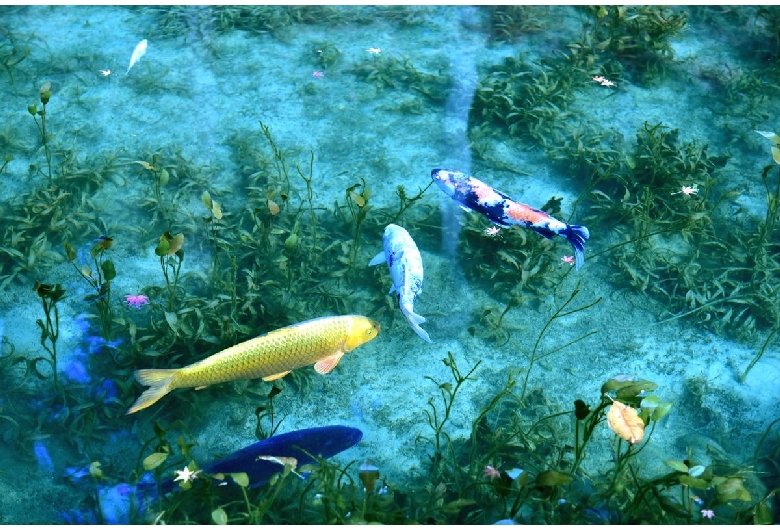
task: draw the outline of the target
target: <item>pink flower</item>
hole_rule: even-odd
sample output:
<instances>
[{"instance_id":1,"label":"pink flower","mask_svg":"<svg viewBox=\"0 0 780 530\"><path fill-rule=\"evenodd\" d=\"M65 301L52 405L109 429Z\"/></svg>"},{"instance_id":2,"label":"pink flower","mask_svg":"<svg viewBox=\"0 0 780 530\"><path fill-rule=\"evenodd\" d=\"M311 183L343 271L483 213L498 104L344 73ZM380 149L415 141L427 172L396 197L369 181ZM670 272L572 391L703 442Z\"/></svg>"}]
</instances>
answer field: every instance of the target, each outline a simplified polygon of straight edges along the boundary
<instances>
[{"instance_id":1,"label":"pink flower","mask_svg":"<svg viewBox=\"0 0 780 530\"><path fill-rule=\"evenodd\" d=\"M142 294L137 295L128 295L124 298L129 306L133 306L139 309L144 305L148 305L149 301L148 297Z\"/></svg>"},{"instance_id":2,"label":"pink flower","mask_svg":"<svg viewBox=\"0 0 780 530\"><path fill-rule=\"evenodd\" d=\"M316 78L320 78L324 76L324 74L322 71L316 70L312 73L312 76Z\"/></svg>"},{"instance_id":3,"label":"pink flower","mask_svg":"<svg viewBox=\"0 0 780 530\"><path fill-rule=\"evenodd\" d=\"M715 515L714 510L708 509L702 509L701 512L702 516L708 519L712 519Z\"/></svg>"},{"instance_id":4,"label":"pink flower","mask_svg":"<svg viewBox=\"0 0 780 530\"><path fill-rule=\"evenodd\" d=\"M492 466L488 465L485 466L484 474L483 476L490 479L491 482L497 478L500 478L500 471Z\"/></svg>"},{"instance_id":5,"label":"pink flower","mask_svg":"<svg viewBox=\"0 0 780 530\"><path fill-rule=\"evenodd\" d=\"M571 265L573 265L575 262L574 256L569 256L571 255L567 256L563 256L561 259L562 262Z\"/></svg>"}]
</instances>

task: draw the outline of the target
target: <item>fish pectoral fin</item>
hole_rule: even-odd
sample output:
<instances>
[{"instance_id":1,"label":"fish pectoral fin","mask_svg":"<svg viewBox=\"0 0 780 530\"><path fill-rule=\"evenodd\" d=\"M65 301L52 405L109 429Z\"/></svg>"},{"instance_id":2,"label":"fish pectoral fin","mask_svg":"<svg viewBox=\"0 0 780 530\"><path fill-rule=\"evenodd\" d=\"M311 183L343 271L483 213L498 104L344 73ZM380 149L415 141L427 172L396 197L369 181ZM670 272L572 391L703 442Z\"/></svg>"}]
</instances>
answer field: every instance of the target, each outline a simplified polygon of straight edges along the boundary
<instances>
[{"instance_id":1,"label":"fish pectoral fin","mask_svg":"<svg viewBox=\"0 0 780 530\"><path fill-rule=\"evenodd\" d=\"M343 350L338 352L330 356L324 358L317 362L314 366L315 371L320 374L327 374L331 372L337 365L344 354Z\"/></svg>"},{"instance_id":2,"label":"fish pectoral fin","mask_svg":"<svg viewBox=\"0 0 780 530\"><path fill-rule=\"evenodd\" d=\"M368 265L368 266L372 266L380 264L386 262L386 258L384 250L372 258Z\"/></svg>"},{"instance_id":3,"label":"fish pectoral fin","mask_svg":"<svg viewBox=\"0 0 780 530\"><path fill-rule=\"evenodd\" d=\"M264 377L262 379L267 382L272 381L283 378L284 377L291 372L289 370L280 373Z\"/></svg>"}]
</instances>

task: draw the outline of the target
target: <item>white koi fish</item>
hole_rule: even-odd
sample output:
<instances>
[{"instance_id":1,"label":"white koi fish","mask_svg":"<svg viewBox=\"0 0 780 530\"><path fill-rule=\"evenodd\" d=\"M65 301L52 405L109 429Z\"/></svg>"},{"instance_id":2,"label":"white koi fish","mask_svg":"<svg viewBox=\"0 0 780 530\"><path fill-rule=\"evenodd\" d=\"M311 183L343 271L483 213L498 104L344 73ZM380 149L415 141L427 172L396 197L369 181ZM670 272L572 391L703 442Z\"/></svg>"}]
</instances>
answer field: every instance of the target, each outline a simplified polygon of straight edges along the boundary
<instances>
[{"instance_id":1,"label":"white koi fish","mask_svg":"<svg viewBox=\"0 0 780 530\"><path fill-rule=\"evenodd\" d=\"M418 294L422 293L423 273L423 267L420 252L408 232L403 228L394 224L390 224L384 229L383 240L384 251L379 253L368 263L370 267L387 261L393 283L390 293L396 292L398 297L400 309L414 331L427 342L432 342L427 332L419 326L427 320L414 312L414 303Z\"/></svg>"},{"instance_id":2,"label":"white koi fish","mask_svg":"<svg viewBox=\"0 0 780 530\"><path fill-rule=\"evenodd\" d=\"M127 71L127 74L136 62L137 63L145 53L147 48L148 43L145 38L138 43L133 52L131 56L130 62Z\"/></svg>"}]
</instances>

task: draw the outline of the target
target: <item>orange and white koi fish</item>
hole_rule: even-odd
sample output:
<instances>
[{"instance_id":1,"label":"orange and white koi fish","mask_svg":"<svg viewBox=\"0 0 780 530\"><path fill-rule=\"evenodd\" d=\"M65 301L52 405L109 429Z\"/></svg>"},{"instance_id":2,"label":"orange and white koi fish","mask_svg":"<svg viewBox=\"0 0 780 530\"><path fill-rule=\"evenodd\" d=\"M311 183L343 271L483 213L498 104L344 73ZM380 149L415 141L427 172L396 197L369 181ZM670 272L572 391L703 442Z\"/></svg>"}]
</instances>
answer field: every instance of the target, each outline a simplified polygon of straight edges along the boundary
<instances>
[{"instance_id":1,"label":"orange and white koi fish","mask_svg":"<svg viewBox=\"0 0 780 530\"><path fill-rule=\"evenodd\" d=\"M524 226L549 239L556 235L564 236L574 248L576 270L584 264L584 245L590 235L586 227L578 225L570 225L554 218L545 212L516 201L505 194L477 179L461 172L443 169L433 169L430 176L444 192L452 198L464 209L468 211L473 210L484 215L491 221L497 225L505 227L516 225Z\"/></svg>"}]
</instances>

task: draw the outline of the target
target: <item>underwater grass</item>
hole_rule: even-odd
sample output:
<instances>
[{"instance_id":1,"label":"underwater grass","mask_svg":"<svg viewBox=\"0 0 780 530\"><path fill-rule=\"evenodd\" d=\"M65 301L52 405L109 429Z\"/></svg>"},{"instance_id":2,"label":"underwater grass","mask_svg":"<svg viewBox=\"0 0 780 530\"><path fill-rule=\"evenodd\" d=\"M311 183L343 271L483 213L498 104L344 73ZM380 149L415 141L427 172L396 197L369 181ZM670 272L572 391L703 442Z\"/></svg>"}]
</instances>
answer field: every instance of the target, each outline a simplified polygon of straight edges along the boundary
<instances>
[{"instance_id":1,"label":"underwater grass","mask_svg":"<svg viewBox=\"0 0 780 530\"><path fill-rule=\"evenodd\" d=\"M315 209L314 151L301 163L291 160L297 153L277 144L264 123L246 139L241 159L251 200L229 204L220 220L210 200L208 222L189 218L181 204L194 187L184 184L200 172L179 157L158 152L138 156L137 172L149 177L149 242L116 237L137 249L157 251L164 283L139 288L153 299L148 314L112 315L129 345L109 354L126 381L114 409L134 398L129 368L140 364L175 367L261 331L269 330L316 311L382 311L384 297L374 295L358 274L367 236L373 240L388 218L420 226L421 238L438 241L438 228L426 222L438 210L424 200L426 187L413 197L398 187L399 208L379 208L366 192L368 183L355 181L331 210ZM569 65L547 59L536 65L514 58L482 87L480 104L486 108L503 98L486 88L516 87L508 113L486 109L491 127L503 120L510 134L527 135L542 144L549 156L588 175L587 186L569 213L594 216L599 224L618 224L619 242L602 251L620 268L614 283L627 284L665 300L668 296L684 315L739 328L752 315L764 328L772 322L772 294L773 227L765 220L752 245L767 252L768 261L756 267L738 255L745 248L725 239L708 243L715 205L717 158L707 155L703 146L686 144L662 123L639 129L636 156L620 157L622 149L615 136L584 130L580 136L563 127L573 96L595 72L644 80L670 67L669 41L682 27L683 17L657 7L635 12L608 7L589 9L588 53L598 61L588 66L570 48ZM627 462L640 461L635 450L618 441L613 455L624 466L599 483L608 492L626 494L605 509L592 500L571 502L571 493L586 491L585 478L576 475L586 457L585 443L603 424L602 414L609 403L601 398L590 421L569 410L542 409L540 391L527 391L534 362L559 350L539 354L540 340L550 329L550 321L536 340L522 387L523 402L537 405L536 414L506 442L495 416L517 402L517 374L485 405L473 423L469 446L441 431L440 445L453 447L440 455L441 483L389 485L391 494L366 494L357 483L355 467L320 462L322 482L299 482L286 468L274 488L253 492L243 487L241 498L181 491L178 499L192 496L165 520L213 522L365 522L491 522L503 514L543 522L593 522L582 514L590 509L636 521L664 522L665 511L674 521L700 521L688 498L703 485L722 494L727 482L733 495L744 496L739 479L711 469L698 476L697 463L648 480ZM7 222L1 251L13 264L4 266L3 287L31 272L49 270L57 255L50 248L66 235L108 234L87 202L100 190L99 170L77 163L75 157L56 165L45 147L55 140L48 123L40 133L45 162L36 176L64 182L62 191L40 186L2 213ZM531 300L561 280L553 267L558 260L545 240L506 230L501 241L488 239L478 221L470 215L465 232L468 276L501 295L505 304L481 320L503 344L512 336L505 317L524 300ZM412 90L421 94L404 108L411 112L440 102L442 77L404 59L396 59L352 72L386 90ZM331 10L263 8L224 10L225 20L201 19L204 28L213 23L229 28L245 23L250 31L275 31L316 20L340 23L339 15ZM83 454L96 450L84 442L106 431L112 406L91 407L86 388L70 387L68 419L61 421ZM186 234L188 251L204 241L214 256L209 274L186 270L170 251L173 234ZM224 386L197 398L177 397L167 415L197 414L209 397L263 392L253 387ZM497 8L496 31L502 40L514 38L533 24L508 19L522 12ZM702 284L693 281L725 247L735 248L732 266ZM2 415L3 420L25 434L23 443L58 431L50 423L39 427ZM683 264L667 247L665 238L679 231L696 252ZM257 434L273 434L279 424L272 410L257 408ZM165 90L164 73L145 70L139 91ZM446 427L455 397L444 390L458 388L458 374L454 387L439 387L445 414L430 426ZM387 8L380 12L386 17L419 24L419 11ZM747 274L762 297L724 295L745 280ZM632 27L634 19L661 13L667 27ZM643 50L629 38L653 30L655 49ZM672 195L692 180L699 182L698 196ZM774 334L774 327L744 375L759 362ZM297 514L287 505L300 487ZM495 480L483 475L488 464L500 473ZM176 446L155 439L160 454ZM297 391L305 392L306 376L296 376ZM505 457L528 470L518 476ZM751 509L764 510L772 492ZM732 520L744 519L747 509L740 508ZM197 183L197 195L206 188L203 176ZM602 31L616 41L604 44ZM10 62L25 54L16 48ZM565 422L575 424L573 437ZM180 31L193 29L187 20ZM569 507L555 504L569 498Z\"/></svg>"}]
</instances>

